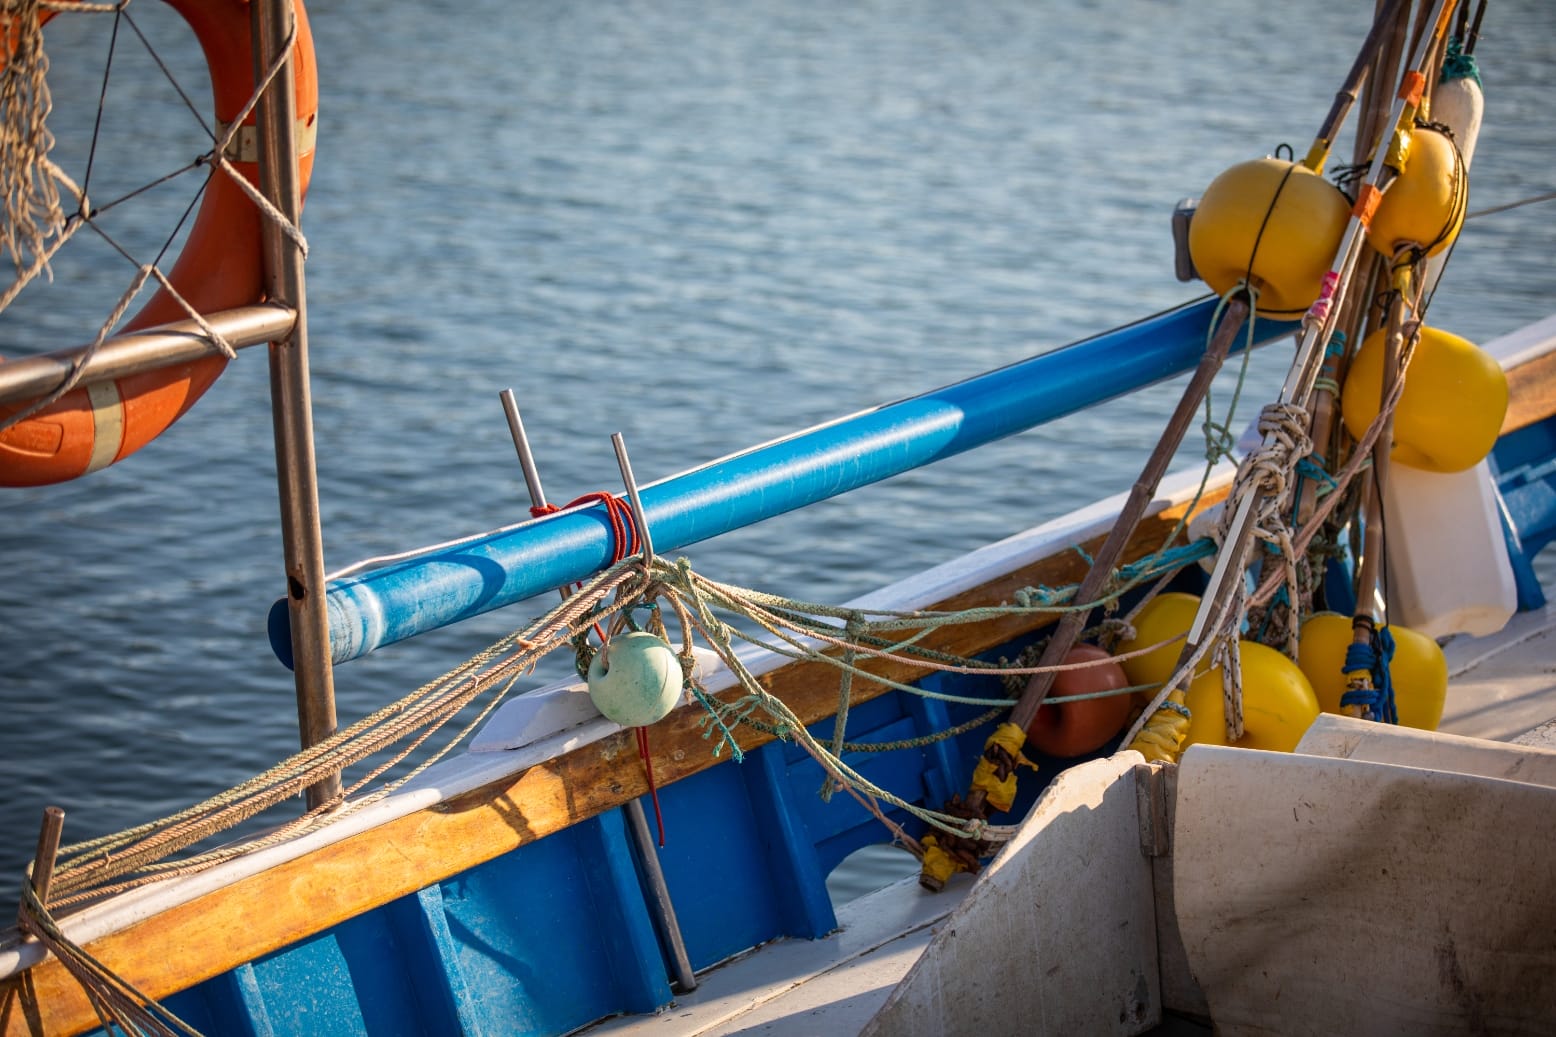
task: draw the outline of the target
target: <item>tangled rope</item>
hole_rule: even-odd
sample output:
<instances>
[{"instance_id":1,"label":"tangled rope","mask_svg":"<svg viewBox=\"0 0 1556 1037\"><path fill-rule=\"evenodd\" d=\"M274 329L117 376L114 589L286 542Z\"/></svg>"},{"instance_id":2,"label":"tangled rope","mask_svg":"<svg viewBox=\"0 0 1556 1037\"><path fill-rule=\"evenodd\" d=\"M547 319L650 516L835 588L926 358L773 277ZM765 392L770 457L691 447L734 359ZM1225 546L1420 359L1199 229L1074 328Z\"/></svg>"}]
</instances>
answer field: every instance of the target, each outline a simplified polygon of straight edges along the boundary
<instances>
[{"instance_id":1,"label":"tangled rope","mask_svg":"<svg viewBox=\"0 0 1556 1037\"><path fill-rule=\"evenodd\" d=\"M11 49L0 82L0 197L3 201L4 227L0 231L0 242L19 274L32 270L31 277L47 269L51 238L58 238L64 227L65 217L54 175L55 169L47 157L56 143L46 124L52 105L47 79L48 61L43 49L39 0L4 0L0 8L0 38Z\"/></svg>"}]
</instances>

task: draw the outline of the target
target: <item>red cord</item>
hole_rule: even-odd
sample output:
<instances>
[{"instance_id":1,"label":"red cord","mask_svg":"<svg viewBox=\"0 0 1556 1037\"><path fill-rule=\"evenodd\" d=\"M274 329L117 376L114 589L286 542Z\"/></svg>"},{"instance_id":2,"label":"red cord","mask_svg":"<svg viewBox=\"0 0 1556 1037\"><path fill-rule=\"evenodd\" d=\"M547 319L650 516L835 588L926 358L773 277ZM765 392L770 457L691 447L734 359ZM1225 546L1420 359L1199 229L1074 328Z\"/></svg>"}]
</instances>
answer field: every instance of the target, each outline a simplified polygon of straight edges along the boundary
<instances>
[{"instance_id":1,"label":"red cord","mask_svg":"<svg viewBox=\"0 0 1556 1037\"><path fill-rule=\"evenodd\" d=\"M640 754L643 760L647 777L649 791L653 804L658 835L658 844L661 848L665 846L665 836L662 815L654 776L649 748L648 733L648 727L638 727L636 729Z\"/></svg>"},{"instance_id":2,"label":"red cord","mask_svg":"<svg viewBox=\"0 0 1556 1037\"><path fill-rule=\"evenodd\" d=\"M641 542L630 505L623 498L603 492L593 492L579 497L561 508L550 504L534 506L530 508L531 515L537 518L590 503L601 503L606 507L607 520L611 528L613 554L611 564L615 564L641 551Z\"/></svg>"}]
</instances>

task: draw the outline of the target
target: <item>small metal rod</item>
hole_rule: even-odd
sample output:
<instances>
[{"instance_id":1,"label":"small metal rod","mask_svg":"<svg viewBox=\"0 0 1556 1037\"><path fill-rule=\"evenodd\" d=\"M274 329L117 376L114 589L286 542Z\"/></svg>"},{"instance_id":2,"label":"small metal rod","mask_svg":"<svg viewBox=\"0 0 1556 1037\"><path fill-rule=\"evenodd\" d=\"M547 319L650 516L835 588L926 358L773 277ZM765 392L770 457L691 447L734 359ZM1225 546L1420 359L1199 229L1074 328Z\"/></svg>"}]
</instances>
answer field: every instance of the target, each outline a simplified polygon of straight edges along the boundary
<instances>
[{"instance_id":1,"label":"small metal rod","mask_svg":"<svg viewBox=\"0 0 1556 1037\"><path fill-rule=\"evenodd\" d=\"M507 387L499 393L519 460L533 507L540 508L545 507L547 501L512 389Z\"/></svg>"},{"instance_id":2,"label":"small metal rod","mask_svg":"<svg viewBox=\"0 0 1556 1037\"><path fill-rule=\"evenodd\" d=\"M640 799L634 798L627 801L622 808L628 823L629 833L642 865L642 877L650 895L650 908L669 950L677 982L684 993L694 990L697 984L654 841ZM504 389L499 393L532 502L535 507L544 507L547 503L533 455L512 390ZM646 549L649 543L648 532L642 518L641 506L620 435L615 434L613 442L634 509L634 518ZM564 585L558 590L565 600L571 592Z\"/></svg>"},{"instance_id":3,"label":"small metal rod","mask_svg":"<svg viewBox=\"0 0 1556 1037\"><path fill-rule=\"evenodd\" d=\"M44 809L31 880L31 884L39 902L46 907L54 868L60 843L65 814L62 808L51 805Z\"/></svg>"},{"instance_id":4,"label":"small metal rod","mask_svg":"<svg viewBox=\"0 0 1556 1037\"><path fill-rule=\"evenodd\" d=\"M633 798L623 806L634 844L638 847L647 885L652 896L654 915L659 921L669 948L676 981L683 993L697 989L697 981L688 956L665 878L641 800Z\"/></svg>"},{"instance_id":5,"label":"small metal rod","mask_svg":"<svg viewBox=\"0 0 1556 1037\"><path fill-rule=\"evenodd\" d=\"M632 511L642 545L643 560L645 568L651 567L654 557L652 541L645 518L636 482L634 478L623 437L620 433L612 433L612 440L624 484L627 490Z\"/></svg>"},{"instance_id":6,"label":"small metal rod","mask_svg":"<svg viewBox=\"0 0 1556 1037\"><path fill-rule=\"evenodd\" d=\"M547 507L547 501L534 458L522 421L513 391L506 387L499 394L509 426L510 431L521 466L533 509ZM571 596L572 590L565 584L557 588L561 598L565 601Z\"/></svg>"}]
</instances>

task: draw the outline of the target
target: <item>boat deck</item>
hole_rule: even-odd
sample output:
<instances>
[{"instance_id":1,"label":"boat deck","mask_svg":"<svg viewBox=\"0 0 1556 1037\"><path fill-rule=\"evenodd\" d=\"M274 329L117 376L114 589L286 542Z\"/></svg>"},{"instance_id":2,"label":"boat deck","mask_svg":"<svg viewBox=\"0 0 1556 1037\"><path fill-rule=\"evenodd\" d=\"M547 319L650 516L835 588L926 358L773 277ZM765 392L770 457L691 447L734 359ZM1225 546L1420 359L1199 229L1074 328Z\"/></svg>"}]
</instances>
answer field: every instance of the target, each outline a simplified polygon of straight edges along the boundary
<instances>
[{"instance_id":1,"label":"boat deck","mask_svg":"<svg viewBox=\"0 0 1556 1037\"><path fill-rule=\"evenodd\" d=\"M1556 748L1556 651L1556 606L1548 605L1542 609L1515 614L1501 632L1481 638L1455 638L1444 645L1450 673L1450 696L1440 730L1458 735Z\"/></svg>"},{"instance_id":2,"label":"boat deck","mask_svg":"<svg viewBox=\"0 0 1556 1037\"><path fill-rule=\"evenodd\" d=\"M821 941L782 940L701 976L699 988L656 1015L618 1018L589 1029L590 1034L635 1035L671 1034L704 1037L772 1035L851 1034L860 1032L919 957L936 929L965 894L971 883L956 882L940 895L925 894L909 877L838 908L839 930ZM1450 674L1450 698L1440 730L1454 734L1556 749L1556 607L1516 614L1501 632L1481 638L1454 638L1445 645ZM1187 1034L1207 1032L1194 1021L1173 1015L1150 1033Z\"/></svg>"}]
</instances>

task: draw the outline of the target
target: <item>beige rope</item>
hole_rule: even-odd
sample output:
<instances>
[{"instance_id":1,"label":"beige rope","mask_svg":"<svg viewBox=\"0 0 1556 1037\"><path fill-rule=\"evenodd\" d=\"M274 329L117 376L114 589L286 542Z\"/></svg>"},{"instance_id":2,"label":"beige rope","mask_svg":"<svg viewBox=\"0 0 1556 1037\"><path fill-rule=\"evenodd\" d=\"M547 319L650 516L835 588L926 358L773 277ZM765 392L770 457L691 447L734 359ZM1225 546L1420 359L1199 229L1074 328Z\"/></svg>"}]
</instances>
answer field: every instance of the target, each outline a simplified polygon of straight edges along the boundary
<instances>
[{"instance_id":1,"label":"beige rope","mask_svg":"<svg viewBox=\"0 0 1556 1037\"><path fill-rule=\"evenodd\" d=\"M49 64L42 45L39 0L0 0L0 31L11 35L17 41L0 80L0 196L3 200L5 222L0 241L19 273L29 268L48 251L48 239L61 233L65 220L57 188L44 163L55 142L45 123L52 107L46 76Z\"/></svg>"}]
</instances>

